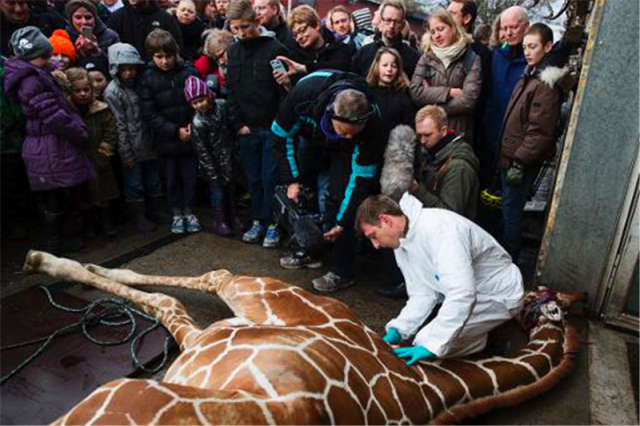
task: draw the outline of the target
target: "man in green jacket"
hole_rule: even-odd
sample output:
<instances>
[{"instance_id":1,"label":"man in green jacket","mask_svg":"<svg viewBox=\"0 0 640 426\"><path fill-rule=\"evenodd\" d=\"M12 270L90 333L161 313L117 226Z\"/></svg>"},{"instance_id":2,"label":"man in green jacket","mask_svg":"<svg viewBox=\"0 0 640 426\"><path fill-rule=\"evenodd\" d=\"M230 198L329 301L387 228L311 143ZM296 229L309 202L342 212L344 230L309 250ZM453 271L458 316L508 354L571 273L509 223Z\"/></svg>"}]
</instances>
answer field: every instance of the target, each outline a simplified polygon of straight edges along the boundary
<instances>
[{"instance_id":1,"label":"man in green jacket","mask_svg":"<svg viewBox=\"0 0 640 426\"><path fill-rule=\"evenodd\" d=\"M464 138L448 128L448 119L446 113L440 106L428 105L419 110L415 119L417 136L421 145L420 153L418 157L419 166L409 190L427 208L438 208L450 210L471 220L475 220L479 191L479 161L475 155L473 149ZM382 297L397 298L406 298L405 285L393 258L383 253L383 261L389 281L393 283L381 287L377 291Z\"/></svg>"},{"instance_id":2,"label":"man in green jacket","mask_svg":"<svg viewBox=\"0 0 640 426\"><path fill-rule=\"evenodd\" d=\"M463 133L459 135L448 129L446 112L440 107L431 105L421 108L416 115L416 132L421 144L420 166L418 179L413 182L410 192L414 195L428 208L441 208L453 211L474 221L476 215L479 190L479 182L478 178L479 162L470 144L465 141Z\"/></svg>"}]
</instances>

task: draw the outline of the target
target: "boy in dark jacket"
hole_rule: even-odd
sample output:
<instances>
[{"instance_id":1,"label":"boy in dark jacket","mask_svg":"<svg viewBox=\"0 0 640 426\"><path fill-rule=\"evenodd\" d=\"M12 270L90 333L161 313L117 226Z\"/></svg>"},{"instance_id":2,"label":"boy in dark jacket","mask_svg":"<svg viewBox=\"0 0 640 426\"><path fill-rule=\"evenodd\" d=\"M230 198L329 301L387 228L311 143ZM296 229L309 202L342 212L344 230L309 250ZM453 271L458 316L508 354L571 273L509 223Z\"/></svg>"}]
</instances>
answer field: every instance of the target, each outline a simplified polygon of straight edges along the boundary
<instances>
[{"instance_id":1,"label":"boy in dark jacket","mask_svg":"<svg viewBox=\"0 0 640 426\"><path fill-rule=\"evenodd\" d=\"M175 13L175 18L178 24L185 47L182 52L182 56L186 61L194 62L197 58L203 44L202 37L205 27L204 23L198 18L194 0L181 0L178 4Z\"/></svg>"},{"instance_id":2,"label":"boy in dark jacket","mask_svg":"<svg viewBox=\"0 0 640 426\"><path fill-rule=\"evenodd\" d=\"M239 0L230 4L227 16L231 30L240 40L228 48L228 67L227 84L232 115L237 118L234 124L234 129L240 137L240 153L248 183L251 200L251 215L254 225L243 235L243 241L249 243L263 242L263 247L278 247L280 240L279 232L273 221L273 205L274 191L277 177L276 166L271 153L273 137L269 129L284 95L284 90L275 80L270 62L278 56L287 56L287 49L269 32L262 32L254 10L249 0Z\"/></svg>"},{"instance_id":3,"label":"boy in dark jacket","mask_svg":"<svg viewBox=\"0 0 640 426\"><path fill-rule=\"evenodd\" d=\"M522 217L528 194L544 160L550 157L554 154L562 101L562 91L558 84L568 72L568 68L553 66L550 62L553 45L553 32L547 25L539 23L533 25L527 30L523 41L524 53L527 64L524 74L513 90L505 115L500 136L501 146L499 164L502 182L502 210L504 247L517 263L521 246L521 233Z\"/></svg>"},{"instance_id":4,"label":"boy in dark jacket","mask_svg":"<svg viewBox=\"0 0 640 426\"><path fill-rule=\"evenodd\" d=\"M149 123L154 132L156 150L164 162L169 204L172 210L173 218L171 229L172 233L198 232L202 228L192 210L195 199L197 172L197 160L190 139L190 124L193 113L184 97L185 82L189 76L198 76L197 70L185 64L179 56L178 44L169 32L162 30L155 30L147 37L146 44L147 54L153 59L143 75L140 84L140 93L144 120Z\"/></svg>"},{"instance_id":5,"label":"boy in dark jacket","mask_svg":"<svg viewBox=\"0 0 640 426\"><path fill-rule=\"evenodd\" d=\"M214 232L222 236L231 236L233 232L230 222L235 216L235 204L233 187L234 169L235 136L231 124L227 101L215 99L215 95L201 79L192 76L187 79L185 90L185 97L196 113L191 125L193 143L203 174L210 187L210 195L212 211L214 222Z\"/></svg>"}]
</instances>

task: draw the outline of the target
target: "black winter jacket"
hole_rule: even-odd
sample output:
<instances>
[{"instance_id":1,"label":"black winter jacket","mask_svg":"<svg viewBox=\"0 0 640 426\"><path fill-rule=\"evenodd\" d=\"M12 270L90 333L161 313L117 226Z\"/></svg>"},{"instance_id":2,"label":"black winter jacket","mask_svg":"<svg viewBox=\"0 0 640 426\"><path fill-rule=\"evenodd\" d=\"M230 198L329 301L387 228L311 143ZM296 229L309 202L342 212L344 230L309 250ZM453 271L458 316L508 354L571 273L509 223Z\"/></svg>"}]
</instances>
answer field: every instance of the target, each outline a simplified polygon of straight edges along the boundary
<instances>
[{"instance_id":1,"label":"black winter jacket","mask_svg":"<svg viewBox=\"0 0 640 426\"><path fill-rule=\"evenodd\" d=\"M366 77L372 64L379 48L385 46L380 33L376 33L373 37L372 41L368 43L366 39L362 47L355 55L352 62L352 72L359 74ZM417 51L411 48L409 44L398 37L390 47L396 49L401 56L403 68L409 79L411 79L419 59L420 55Z\"/></svg>"},{"instance_id":2,"label":"black winter jacket","mask_svg":"<svg viewBox=\"0 0 640 426\"><path fill-rule=\"evenodd\" d=\"M371 87L370 89L380 109L381 115L383 121L385 147L388 140L390 132L397 126L403 124L413 127L415 118L416 109L407 90L401 91L395 90L391 88L378 86L379 87Z\"/></svg>"},{"instance_id":3,"label":"black winter jacket","mask_svg":"<svg viewBox=\"0 0 640 426\"><path fill-rule=\"evenodd\" d=\"M236 131L245 125L251 128L259 127L268 128L271 124L275 116L281 101L284 97L285 91L274 79L270 61L281 55L288 56L288 50L274 37L273 33L263 30L262 34L256 38L237 42L228 47L228 63L227 80L228 98L233 117L237 117L233 127Z\"/></svg>"},{"instance_id":4,"label":"black winter jacket","mask_svg":"<svg viewBox=\"0 0 640 426\"><path fill-rule=\"evenodd\" d=\"M290 43L295 42L285 20L279 17L279 23L273 27L266 27L267 30L275 33L275 37L283 44L286 46L290 46Z\"/></svg>"},{"instance_id":5,"label":"black winter jacket","mask_svg":"<svg viewBox=\"0 0 640 426\"><path fill-rule=\"evenodd\" d=\"M209 184L222 185L230 183L234 177L235 161L237 150L237 139L231 125L227 101L218 99L205 114L196 113L192 122L192 140L200 165L200 170Z\"/></svg>"},{"instance_id":6,"label":"black winter jacket","mask_svg":"<svg viewBox=\"0 0 640 426\"><path fill-rule=\"evenodd\" d=\"M192 62L199 58L199 51L203 44L202 35L206 28L204 23L199 18L190 24L182 24L175 18L174 18L180 30L184 46L184 50L181 50L181 56L186 60Z\"/></svg>"},{"instance_id":7,"label":"black winter jacket","mask_svg":"<svg viewBox=\"0 0 640 426\"><path fill-rule=\"evenodd\" d=\"M141 77L139 88L143 120L149 123L154 133L154 141L157 152L163 156L192 154L193 150L191 141L180 141L179 136L179 129L190 124L193 116L193 110L187 102L184 93L185 81L191 75L199 77L199 74L195 68L187 65L181 60L177 60L174 70L166 72L162 71L151 62Z\"/></svg>"},{"instance_id":8,"label":"black winter jacket","mask_svg":"<svg viewBox=\"0 0 640 426\"><path fill-rule=\"evenodd\" d=\"M292 39L286 46L289 48L291 60L306 66L308 75L320 69L329 69L349 72L352 58L355 52L352 46L341 42L337 41L332 33L324 25L321 30L325 43L322 48L315 50L302 48L299 44Z\"/></svg>"},{"instance_id":9,"label":"black winter jacket","mask_svg":"<svg viewBox=\"0 0 640 426\"><path fill-rule=\"evenodd\" d=\"M121 42L133 45L138 51L144 60L148 61L150 58L145 49L145 41L147 36L155 29L159 28L170 32L175 39L182 51L184 47L180 30L176 22L172 16L161 9L153 2L146 0L147 4L143 6L134 8L129 4L128 0L124 0L124 6L113 13L109 20L109 26L118 33Z\"/></svg>"},{"instance_id":10,"label":"black winter jacket","mask_svg":"<svg viewBox=\"0 0 640 426\"><path fill-rule=\"evenodd\" d=\"M282 174L282 180L288 184L306 179L305 171L299 169L297 155L299 136L303 136L313 144L321 146L324 153L330 157L330 168L329 196L327 208L329 222L343 226L352 226L357 208L362 201L376 189L379 169L382 159L384 142L380 112L363 78L351 73L323 70L304 77L289 93L281 105L272 127L276 139L273 144L274 157ZM322 117L338 93L346 89L355 89L366 93L372 105L373 114L368 120L364 129L351 140L344 139L328 140L321 129Z\"/></svg>"}]
</instances>

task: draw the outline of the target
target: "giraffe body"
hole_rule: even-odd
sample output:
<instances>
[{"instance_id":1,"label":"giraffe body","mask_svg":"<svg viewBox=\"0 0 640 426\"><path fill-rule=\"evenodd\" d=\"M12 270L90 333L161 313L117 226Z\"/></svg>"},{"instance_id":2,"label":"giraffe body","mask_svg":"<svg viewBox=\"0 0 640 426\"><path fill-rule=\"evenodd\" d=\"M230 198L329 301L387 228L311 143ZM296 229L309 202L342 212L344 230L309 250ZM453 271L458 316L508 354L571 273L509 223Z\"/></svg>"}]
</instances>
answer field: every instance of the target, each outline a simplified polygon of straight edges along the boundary
<instances>
[{"instance_id":1,"label":"giraffe body","mask_svg":"<svg viewBox=\"0 0 640 426\"><path fill-rule=\"evenodd\" d=\"M26 271L44 273L85 283L136 302L146 311L160 319L179 344L181 353L168 370L163 380L120 379L103 385L58 420L57 424L413 424L435 422L456 423L466 416L479 414L499 405L513 404L546 390L570 370L575 339L562 320L539 322L532 332L529 346L510 357L472 358L429 361L409 368L391 352L391 347L359 320L345 304L334 299L317 296L275 279L235 276L226 271L214 271L195 278L146 276L123 270L109 270L93 265L83 266L76 262L40 252L29 252L25 266ZM200 329L187 314L179 301L168 296L132 289L132 285L154 284L180 286L215 293L229 305L236 316Z\"/></svg>"}]
</instances>

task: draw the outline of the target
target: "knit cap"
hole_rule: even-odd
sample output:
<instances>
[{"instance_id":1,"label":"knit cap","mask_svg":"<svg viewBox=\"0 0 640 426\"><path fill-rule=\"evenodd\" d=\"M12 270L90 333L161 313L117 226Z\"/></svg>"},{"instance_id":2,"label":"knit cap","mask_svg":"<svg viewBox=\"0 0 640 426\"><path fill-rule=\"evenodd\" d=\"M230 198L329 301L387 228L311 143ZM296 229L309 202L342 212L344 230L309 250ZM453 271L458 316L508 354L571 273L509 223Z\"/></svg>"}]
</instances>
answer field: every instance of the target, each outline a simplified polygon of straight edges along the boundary
<instances>
[{"instance_id":1,"label":"knit cap","mask_svg":"<svg viewBox=\"0 0 640 426\"><path fill-rule=\"evenodd\" d=\"M199 78L195 76L189 76L186 81L184 90L186 99L189 102L197 98L205 96L212 98L214 97L214 93L210 90L205 82Z\"/></svg>"},{"instance_id":2,"label":"knit cap","mask_svg":"<svg viewBox=\"0 0 640 426\"><path fill-rule=\"evenodd\" d=\"M71 40L70 35L64 30L57 29L59 30L55 30L49 40L52 45L54 55L59 54L70 58L72 62L76 62L76 50L74 45Z\"/></svg>"},{"instance_id":3,"label":"knit cap","mask_svg":"<svg viewBox=\"0 0 640 426\"><path fill-rule=\"evenodd\" d=\"M53 52L53 48L49 40L44 35L39 28L32 26L28 26L16 30L11 36L10 43L14 53L18 58L28 61L39 57L50 56Z\"/></svg>"},{"instance_id":4,"label":"knit cap","mask_svg":"<svg viewBox=\"0 0 640 426\"><path fill-rule=\"evenodd\" d=\"M95 18L98 18L98 10L96 5L93 1L89 0L71 0L66 3L65 10L68 19L71 23L71 18L74 12L81 7L85 8L93 14Z\"/></svg>"}]
</instances>

